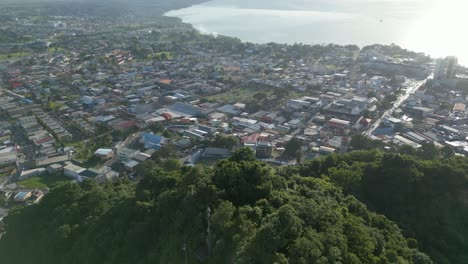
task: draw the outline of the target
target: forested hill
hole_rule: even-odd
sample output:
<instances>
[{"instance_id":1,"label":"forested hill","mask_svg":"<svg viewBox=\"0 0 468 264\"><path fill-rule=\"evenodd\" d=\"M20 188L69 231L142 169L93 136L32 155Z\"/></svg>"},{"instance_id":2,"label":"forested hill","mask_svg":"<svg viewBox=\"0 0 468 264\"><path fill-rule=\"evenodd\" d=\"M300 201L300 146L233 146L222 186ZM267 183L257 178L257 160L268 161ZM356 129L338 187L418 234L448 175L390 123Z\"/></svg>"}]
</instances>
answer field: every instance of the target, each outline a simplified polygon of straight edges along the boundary
<instances>
[{"instance_id":1,"label":"forested hill","mask_svg":"<svg viewBox=\"0 0 468 264\"><path fill-rule=\"evenodd\" d=\"M6 233L0 241L0 259L6 263L242 263L412 263L418 264L435 263L466 263L467 211L467 159L454 158L442 161L423 161L395 154L386 154L376 151L356 152L345 155L334 155L299 166L279 168L272 168L256 160L250 151L242 149L231 158L220 162L214 168L186 167L169 171L154 167L146 171L146 177L136 185L125 181L102 185L89 181L79 184L65 184L50 192L40 204L13 210L6 220ZM385 214L398 223L399 227L384 216L370 210ZM419 250L428 252L433 260ZM352 194L368 205L369 209Z\"/></svg>"},{"instance_id":2,"label":"forested hill","mask_svg":"<svg viewBox=\"0 0 468 264\"><path fill-rule=\"evenodd\" d=\"M421 250L430 255L435 263L444 264L468 263L468 158L456 157L441 159L441 155L415 155L411 156L375 151L359 151L344 155L332 155L320 160L313 160L301 166L287 168L284 174L289 175L297 174L307 177L317 177L326 178L337 186L341 187L345 194L353 195L366 204L370 210L383 214L402 228L405 236L417 238Z\"/></svg>"}]
</instances>

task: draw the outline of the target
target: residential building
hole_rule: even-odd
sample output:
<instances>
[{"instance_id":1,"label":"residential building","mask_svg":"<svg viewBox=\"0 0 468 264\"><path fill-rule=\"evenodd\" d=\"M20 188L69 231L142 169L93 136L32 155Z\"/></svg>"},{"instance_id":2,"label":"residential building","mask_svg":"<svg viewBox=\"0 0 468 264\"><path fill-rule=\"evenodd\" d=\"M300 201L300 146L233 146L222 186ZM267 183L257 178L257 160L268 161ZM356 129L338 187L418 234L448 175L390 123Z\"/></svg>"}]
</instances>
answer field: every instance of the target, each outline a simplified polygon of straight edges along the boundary
<instances>
[{"instance_id":1,"label":"residential building","mask_svg":"<svg viewBox=\"0 0 468 264\"><path fill-rule=\"evenodd\" d=\"M64 169L64 174L69 177L71 177L77 179L80 177L80 173L81 173L87 170L86 169L76 165L70 163L62 169Z\"/></svg>"},{"instance_id":2,"label":"residential building","mask_svg":"<svg viewBox=\"0 0 468 264\"><path fill-rule=\"evenodd\" d=\"M165 142L166 141L164 137L150 133L142 133L141 136L141 143L143 143L146 149L152 149L157 150L161 149Z\"/></svg>"},{"instance_id":3,"label":"residential building","mask_svg":"<svg viewBox=\"0 0 468 264\"><path fill-rule=\"evenodd\" d=\"M133 158L141 152L138 150L127 148L123 148L119 150L118 149L118 154L119 160L123 162L127 162L131 160Z\"/></svg>"},{"instance_id":4,"label":"residential building","mask_svg":"<svg viewBox=\"0 0 468 264\"><path fill-rule=\"evenodd\" d=\"M270 142L264 141L258 141L256 147L256 154L257 158L271 158L273 155L274 146Z\"/></svg>"}]
</instances>

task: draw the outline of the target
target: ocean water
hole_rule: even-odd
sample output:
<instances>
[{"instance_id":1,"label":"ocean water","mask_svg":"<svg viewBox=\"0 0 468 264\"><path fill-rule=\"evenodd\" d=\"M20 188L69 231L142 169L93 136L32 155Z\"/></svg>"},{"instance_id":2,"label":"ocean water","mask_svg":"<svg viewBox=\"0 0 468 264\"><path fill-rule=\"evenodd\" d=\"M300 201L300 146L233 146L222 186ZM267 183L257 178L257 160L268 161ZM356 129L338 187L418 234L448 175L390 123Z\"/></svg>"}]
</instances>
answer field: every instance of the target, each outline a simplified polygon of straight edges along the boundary
<instances>
[{"instance_id":1,"label":"ocean water","mask_svg":"<svg viewBox=\"0 0 468 264\"><path fill-rule=\"evenodd\" d=\"M167 16L179 17L185 22L189 23L202 32L209 34L219 34L235 37L247 42L260 43L274 42L281 43L326 44L330 43L343 44L355 44L359 46L374 44L390 44L394 43L408 49L428 54L434 57L457 56L461 64L468 66L468 0L215 0L206 3L166 13Z\"/></svg>"}]
</instances>

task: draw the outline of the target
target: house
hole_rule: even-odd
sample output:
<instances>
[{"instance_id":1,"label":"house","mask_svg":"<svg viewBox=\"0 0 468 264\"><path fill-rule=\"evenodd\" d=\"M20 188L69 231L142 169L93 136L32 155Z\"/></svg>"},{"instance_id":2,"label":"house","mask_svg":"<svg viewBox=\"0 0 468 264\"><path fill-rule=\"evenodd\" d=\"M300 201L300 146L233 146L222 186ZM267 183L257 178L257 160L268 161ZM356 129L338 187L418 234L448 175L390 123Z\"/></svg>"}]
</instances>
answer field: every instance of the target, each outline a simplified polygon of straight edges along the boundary
<instances>
[{"instance_id":1,"label":"house","mask_svg":"<svg viewBox=\"0 0 468 264\"><path fill-rule=\"evenodd\" d=\"M131 172L133 172L135 170L136 166L138 166L140 163L134 160L130 160L124 163L125 169Z\"/></svg>"},{"instance_id":2,"label":"house","mask_svg":"<svg viewBox=\"0 0 468 264\"><path fill-rule=\"evenodd\" d=\"M205 140L205 136L208 134L206 132L198 130L194 129L196 130L185 130L183 134L187 137L192 138L199 140Z\"/></svg>"},{"instance_id":3,"label":"house","mask_svg":"<svg viewBox=\"0 0 468 264\"><path fill-rule=\"evenodd\" d=\"M203 155L204 158L219 159L224 159L229 157L233 154L232 153L229 149L217 148L206 148Z\"/></svg>"},{"instance_id":4,"label":"house","mask_svg":"<svg viewBox=\"0 0 468 264\"><path fill-rule=\"evenodd\" d=\"M16 165L17 160L17 156L16 149L13 147L6 147L8 148L1 149L0 152L0 168L2 167L6 167L14 165Z\"/></svg>"},{"instance_id":5,"label":"house","mask_svg":"<svg viewBox=\"0 0 468 264\"><path fill-rule=\"evenodd\" d=\"M287 107L297 110L300 109L307 107L309 107L311 104L311 102L303 100L297 99L290 99L287 103Z\"/></svg>"},{"instance_id":6,"label":"house","mask_svg":"<svg viewBox=\"0 0 468 264\"><path fill-rule=\"evenodd\" d=\"M283 134L285 134L289 132L290 131L290 127L282 125L279 125L275 127L275 130Z\"/></svg>"},{"instance_id":7,"label":"house","mask_svg":"<svg viewBox=\"0 0 468 264\"><path fill-rule=\"evenodd\" d=\"M209 126L203 125L199 124L201 125L198 125L198 130L200 130L208 133L211 134L215 133L217 130L218 129Z\"/></svg>"},{"instance_id":8,"label":"house","mask_svg":"<svg viewBox=\"0 0 468 264\"><path fill-rule=\"evenodd\" d=\"M40 190L36 190L32 192L32 196L31 198L33 199L33 203L37 203L44 197L44 193Z\"/></svg>"},{"instance_id":9,"label":"house","mask_svg":"<svg viewBox=\"0 0 468 264\"><path fill-rule=\"evenodd\" d=\"M22 191L18 193L14 196L14 200L17 202L23 202L30 198L32 196L32 192L30 191Z\"/></svg>"},{"instance_id":10,"label":"house","mask_svg":"<svg viewBox=\"0 0 468 264\"><path fill-rule=\"evenodd\" d=\"M86 171L86 169L70 163L62 169L64 169L64 174L69 177L74 178L79 178L81 173L85 171Z\"/></svg>"},{"instance_id":11,"label":"house","mask_svg":"<svg viewBox=\"0 0 468 264\"><path fill-rule=\"evenodd\" d=\"M276 118L277 118L278 114L276 113L268 113L266 114L262 116L261 115L261 119L263 122L272 123L273 123Z\"/></svg>"},{"instance_id":12,"label":"house","mask_svg":"<svg viewBox=\"0 0 468 264\"><path fill-rule=\"evenodd\" d=\"M270 158L273 156L273 152L274 148L272 144L270 142L264 141L259 141L256 146L256 154L257 158Z\"/></svg>"},{"instance_id":13,"label":"house","mask_svg":"<svg viewBox=\"0 0 468 264\"><path fill-rule=\"evenodd\" d=\"M247 144L256 144L258 142L260 135L259 133L253 133L253 134L246 136L242 138L242 143Z\"/></svg>"},{"instance_id":14,"label":"house","mask_svg":"<svg viewBox=\"0 0 468 264\"><path fill-rule=\"evenodd\" d=\"M453 112L465 112L466 108L466 105L462 103L456 103L453 108Z\"/></svg>"},{"instance_id":15,"label":"house","mask_svg":"<svg viewBox=\"0 0 468 264\"><path fill-rule=\"evenodd\" d=\"M222 106L218 108L217 107L217 111L234 116L238 115L242 112L238 110L237 110L235 106L228 104L223 106Z\"/></svg>"},{"instance_id":16,"label":"house","mask_svg":"<svg viewBox=\"0 0 468 264\"><path fill-rule=\"evenodd\" d=\"M113 157L114 153L112 149L106 149L102 148L97 150L95 150L97 151L93 154L99 157L104 160L105 160L109 159Z\"/></svg>"},{"instance_id":17,"label":"house","mask_svg":"<svg viewBox=\"0 0 468 264\"><path fill-rule=\"evenodd\" d=\"M142 133L141 136L141 143L143 143L147 149L152 149L157 150L161 149L165 142L166 141L165 138L159 135L154 134L150 133Z\"/></svg>"},{"instance_id":18,"label":"house","mask_svg":"<svg viewBox=\"0 0 468 264\"><path fill-rule=\"evenodd\" d=\"M110 172L104 174L98 175L95 179L97 182L102 183L116 179L119 175L117 172L111 170Z\"/></svg>"},{"instance_id":19,"label":"house","mask_svg":"<svg viewBox=\"0 0 468 264\"><path fill-rule=\"evenodd\" d=\"M319 154L323 155L327 155L331 154L335 152L335 149L333 148L322 146L319 149Z\"/></svg>"},{"instance_id":20,"label":"house","mask_svg":"<svg viewBox=\"0 0 468 264\"><path fill-rule=\"evenodd\" d=\"M242 111L246 108L246 104L242 103L236 103L235 105L234 103L234 108L240 111Z\"/></svg>"},{"instance_id":21,"label":"house","mask_svg":"<svg viewBox=\"0 0 468 264\"><path fill-rule=\"evenodd\" d=\"M203 110L199 108L187 103L177 102L176 103L170 106L169 109L175 112L180 114L181 116L190 117L196 116L200 114L202 111Z\"/></svg>"},{"instance_id":22,"label":"house","mask_svg":"<svg viewBox=\"0 0 468 264\"><path fill-rule=\"evenodd\" d=\"M428 138L427 137L417 133L410 131L409 132L403 133L402 132L401 136L407 139L412 141L413 142L420 144L431 142L432 140Z\"/></svg>"},{"instance_id":23,"label":"house","mask_svg":"<svg viewBox=\"0 0 468 264\"><path fill-rule=\"evenodd\" d=\"M57 173L63 171L63 166L59 164L52 164L47 167L47 172L53 174L53 173Z\"/></svg>"},{"instance_id":24,"label":"house","mask_svg":"<svg viewBox=\"0 0 468 264\"><path fill-rule=\"evenodd\" d=\"M433 114L434 114L435 110L431 108L423 107L413 107L408 109L409 111L409 112L413 113L418 116L418 117L423 118L427 117Z\"/></svg>"},{"instance_id":25,"label":"house","mask_svg":"<svg viewBox=\"0 0 468 264\"><path fill-rule=\"evenodd\" d=\"M421 145L400 135L395 135L393 141L394 144L402 146L403 145L408 145L414 148L420 148L421 146Z\"/></svg>"},{"instance_id":26,"label":"house","mask_svg":"<svg viewBox=\"0 0 468 264\"><path fill-rule=\"evenodd\" d=\"M19 180L23 180L37 176L44 174L47 172L46 169L42 168L38 168L36 169L29 170L23 171L22 172L20 176L19 175Z\"/></svg>"},{"instance_id":27,"label":"house","mask_svg":"<svg viewBox=\"0 0 468 264\"><path fill-rule=\"evenodd\" d=\"M210 119L214 120L218 120L222 122L226 120L226 115L222 113L216 112L209 114Z\"/></svg>"},{"instance_id":28,"label":"house","mask_svg":"<svg viewBox=\"0 0 468 264\"><path fill-rule=\"evenodd\" d=\"M195 164L202 158L203 152L202 150L198 150L197 152L190 156L185 160L184 164Z\"/></svg>"},{"instance_id":29,"label":"house","mask_svg":"<svg viewBox=\"0 0 468 264\"><path fill-rule=\"evenodd\" d=\"M244 118L238 117L233 117L231 121L233 126L250 127L258 123L258 121L251 119Z\"/></svg>"},{"instance_id":30,"label":"house","mask_svg":"<svg viewBox=\"0 0 468 264\"><path fill-rule=\"evenodd\" d=\"M294 129L298 128L301 124L302 126L302 124L301 120L297 119L293 119L283 125L290 127Z\"/></svg>"},{"instance_id":31,"label":"house","mask_svg":"<svg viewBox=\"0 0 468 264\"><path fill-rule=\"evenodd\" d=\"M112 170L110 167L104 166L98 169L92 168L91 168L84 171L80 173L80 177L85 178L93 178L99 181L100 176L101 177L105 177L109 175L113 175L117 172L112 171Z\"/></svg>"},{"instance_id":32,"label":"house","mask_svg":"<svg viewBox=\"0 0 468 264\"><path fill-rule=\"evenodd\" d=\"M184 149L190 147L192 144L191 140L188 138L183 138L183 139L176 141L175 144L177 147Z\"/></svg>"},{"instance_id":33,"label":"house","mask_svg":"<svg viewBox=\"0 0 468 264\"><path fill-rule=\"evenodd\" d=\"M327 123L327 127L328 126L332 128L345 129L349 128L350 124L350 121L343 120L335 118L331 118Z\"/></svg>"},{"instance_id":34,"label":"house","mask_svg":"<svg viewBox=\"0 0 468 264\"><path fill-rule=\"evenodd\" d=\"M128 120L130 121L124 121L118 122L118 123L114 125L114 128L119 131L128 131L137 126L137 122L133 120Z\"/></svg>"},{"instance_id":35,"label":"house","mask_svg":"<svg viewBox=\"0 0 468 264\"><path fill-rule=\"evenodd\" d=\"M80 173L79 174L78 178L80 179L87 178L94 178L98 176L100 174L98 173L92 169L87 169L85 170Z\"/></svg>"},{"instance_id":36,"label":"house","mask_svg":"<svg viewBox=\"0 0 468 264\"><path fill-rule=\"evenodd\" d=\"M37 167L42 166L46 166L52 164L64 162L70 160L70 156L69 154L66 154L62 155L50 156L42 158L37 158L35 161Z\"/></svg>"},{"instance_id":37,"label":"house","mask_svg":"<svg viewBox=\"0 0 468 264\"><path fill-rule=\"evenodd\" d=\"M143 162L151 158L151 155L147 153L141 152L140 153L136 155L133 159L134 160L139 162Z\"/></svg>"},{"instance_id":38,"label":"house","mask_svg":"<svg viewBox=\"0 0 468 264\"><path fill-rule=\"evenodd\" d=\"M127 162L131 160L133 158L141 151L128 148L123 148L119 150L118 149L118 154L119 160L123 162Z\"/></svg>"}]
</instances>

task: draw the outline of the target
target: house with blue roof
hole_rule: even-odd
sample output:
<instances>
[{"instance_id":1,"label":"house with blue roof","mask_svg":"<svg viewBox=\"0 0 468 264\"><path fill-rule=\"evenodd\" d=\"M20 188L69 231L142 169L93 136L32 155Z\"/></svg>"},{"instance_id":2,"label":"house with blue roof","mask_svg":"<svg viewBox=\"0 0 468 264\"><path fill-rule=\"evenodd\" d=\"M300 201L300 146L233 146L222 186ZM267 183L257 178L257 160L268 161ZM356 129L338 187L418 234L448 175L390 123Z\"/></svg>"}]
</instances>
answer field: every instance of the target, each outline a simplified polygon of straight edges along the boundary
<instances>
[{"instance_id":1,"label":"house with blue roof","mask_svg":"<svg viewBox=\"0 0 468 264\"><path fill-rule=\"evenodd\" d=\"M141 136L141 143L143 143L145 147L145 148L150 149L159 150L164 144L166 140L165 138L159 135L154 134L150 133L142 133Z\"/></svg>"},{"instance_id":2,"label":"house with blue roof","mask_svg":"<svg viewBox=\"0 0 468 264\"><path fill-rule=\"evenodd\" d=\"M23 202L27 200L27 199L31 197L32 193L31 191L20 191L22 192L18 192L14 197L14 200L18 202Z\"/></svg>"}]
</instances>

